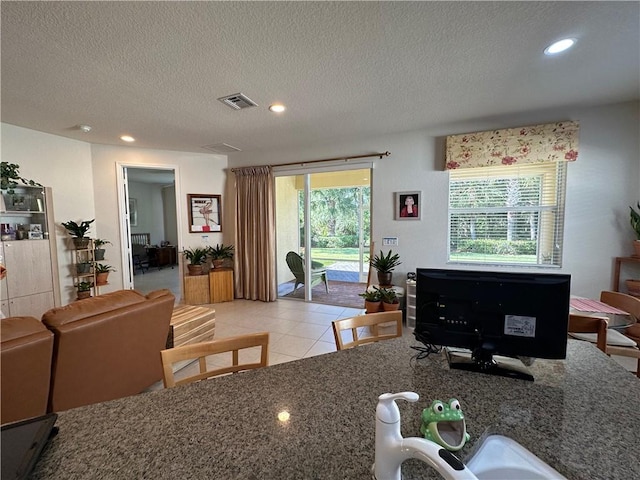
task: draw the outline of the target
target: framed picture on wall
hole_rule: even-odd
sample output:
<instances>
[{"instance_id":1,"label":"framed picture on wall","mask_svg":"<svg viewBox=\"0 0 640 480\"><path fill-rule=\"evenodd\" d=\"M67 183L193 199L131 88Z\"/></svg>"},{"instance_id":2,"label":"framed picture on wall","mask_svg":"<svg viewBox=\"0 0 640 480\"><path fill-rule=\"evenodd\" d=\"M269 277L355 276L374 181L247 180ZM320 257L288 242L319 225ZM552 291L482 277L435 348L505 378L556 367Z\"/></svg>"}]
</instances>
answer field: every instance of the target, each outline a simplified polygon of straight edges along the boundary
<instances>
[{"instance_id":1,"label":"framed picture on wall","mask_svg":"<svg viewBox=\"0 0 640 480\"><path fill-rule=\"evenodd\" d=\"M206 232L221 232L221 195L197 194L188 194L189 230L190 233Z\"/></svg>"},{"instance_id":2,"label":"framed picture on wall","mask_svg":"<svg viewBox=\"0 0 640 480\"><path fill-rule=\"evenodd\" d=\"M138 199L129 197L129 205L130 225L133 226L137 226L138 224L138 217L137 200Z\"/></svg>"},{"instance_id":3,"label":"framed picture on wall","mask_svg":"<svg viewBox=\"0 0 640 480\"><path fill-rule=\"evenodd\" d=\"M409 191L405 192L395 192L395 220L421 220L421 201L422 195L421 191Z\"/></svg>"}]
</instances>

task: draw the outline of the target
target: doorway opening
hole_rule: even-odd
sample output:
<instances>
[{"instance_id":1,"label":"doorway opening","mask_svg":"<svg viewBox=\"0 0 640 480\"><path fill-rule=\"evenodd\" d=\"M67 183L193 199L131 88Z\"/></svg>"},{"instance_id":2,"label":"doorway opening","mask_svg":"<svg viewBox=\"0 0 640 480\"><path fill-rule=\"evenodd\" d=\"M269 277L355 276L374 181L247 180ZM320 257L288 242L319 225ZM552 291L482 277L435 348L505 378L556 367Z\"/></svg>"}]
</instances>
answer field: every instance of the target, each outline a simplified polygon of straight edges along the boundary
<instances>
[{"instance_id":1,"label":"doorway opening","mask_svg":"<svg viewBox=\"0 0 640 480\"><path fill-rule=\"evenodd\" d=\"M371 168L333 170L292 175L282 174L276 176L276 214L278 297L357 308L362 307L363 301L359 294L365 290L368 274L368 257L370 240ZM286 259L294 252L297 264Z\"/></svg>"},{"instance_id":2,"label":"doorway opening","mask_svg":"<svg viewBox=\"0 0 640 480\"><path fill-rule=\"evenodd\" d=\"M178 301L181 295L180 280L180 271L178 267L178 246L176 174L176 168L122 165L122 181L121 190L123 197L121 215L124 276L124 288L137 290L145 294L157 289L166 288L172 291Z\"/></svg>"}]
</instances>

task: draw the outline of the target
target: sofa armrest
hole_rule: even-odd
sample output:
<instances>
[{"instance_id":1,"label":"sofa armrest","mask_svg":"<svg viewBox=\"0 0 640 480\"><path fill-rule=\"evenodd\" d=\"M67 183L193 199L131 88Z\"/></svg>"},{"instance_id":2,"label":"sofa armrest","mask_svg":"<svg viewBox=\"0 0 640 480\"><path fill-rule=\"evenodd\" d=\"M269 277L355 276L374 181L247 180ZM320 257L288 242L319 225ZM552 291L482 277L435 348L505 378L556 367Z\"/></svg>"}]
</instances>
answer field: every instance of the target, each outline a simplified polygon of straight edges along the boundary
<instances>
[{"instance_id":1,"label":"sofa armrest","mask_svg":"<svg viewBox=\"0 0 640 480\"><path fill-rule=\"evenodd\" d=\"M1 415L1 423L3 424L46 414L50 386L53 345L53 334L39 321L32 317L10 317L0 320L0 331L1 341L0 345L1 385L0 391Z\"/></svg>"}]
</instances>

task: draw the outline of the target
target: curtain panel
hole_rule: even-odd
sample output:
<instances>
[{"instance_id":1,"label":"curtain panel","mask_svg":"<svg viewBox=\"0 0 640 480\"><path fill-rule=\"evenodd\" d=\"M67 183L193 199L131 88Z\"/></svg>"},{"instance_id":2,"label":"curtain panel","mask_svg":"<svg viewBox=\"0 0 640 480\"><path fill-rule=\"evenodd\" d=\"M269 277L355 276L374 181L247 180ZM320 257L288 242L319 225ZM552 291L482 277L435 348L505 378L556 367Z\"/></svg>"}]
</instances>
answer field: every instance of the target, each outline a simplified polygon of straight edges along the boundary
<instances>
[{"instance_id":1,"label":"curtain panel","mask_svg":"<svg viewBox=\"0 0 640 480\"><path fill-rule=\"evenodd\" d=\"M564 161L575 161L578 156L578 142L579 122L560 122L548 124L447 136L446 141L446 158L445 169L476 168L481 167Z\"/></svg>"},{"instance_id":2,"label":"curtain panel","mask_svg":"<svg viewBox=\"0 0 640 480\"><path fill-rule=\"evenodd\" d=\"M251 167L234 169L236 184L236 220L235 297L253 300L273 301L277 299L275 252L275 221L274 184L271 166Z\"/></svg>"}]
</instances>

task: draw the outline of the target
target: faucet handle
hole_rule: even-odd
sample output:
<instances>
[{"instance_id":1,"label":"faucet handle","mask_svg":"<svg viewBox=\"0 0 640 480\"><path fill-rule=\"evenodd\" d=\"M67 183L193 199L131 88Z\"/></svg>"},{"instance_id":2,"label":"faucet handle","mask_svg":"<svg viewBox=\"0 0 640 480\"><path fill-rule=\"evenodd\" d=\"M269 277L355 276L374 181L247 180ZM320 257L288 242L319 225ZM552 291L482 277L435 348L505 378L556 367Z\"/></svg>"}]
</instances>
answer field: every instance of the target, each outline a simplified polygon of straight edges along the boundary
<instances>
[{"instance_id":1,"label":"faucet handle","mask_svg":"<svg viewBox=\"0 0 640 480\"><path fill-rule=\"evenodd\" d=\"M397 405L395 401L398 400L405 400L411 402L417 402L419 398L418 393L406 391L408 392L390 393L386 393L379 396L376 411L376 416L381 422L389 424L400 423L400 413Z\"/></svg>"}]
</instances>

